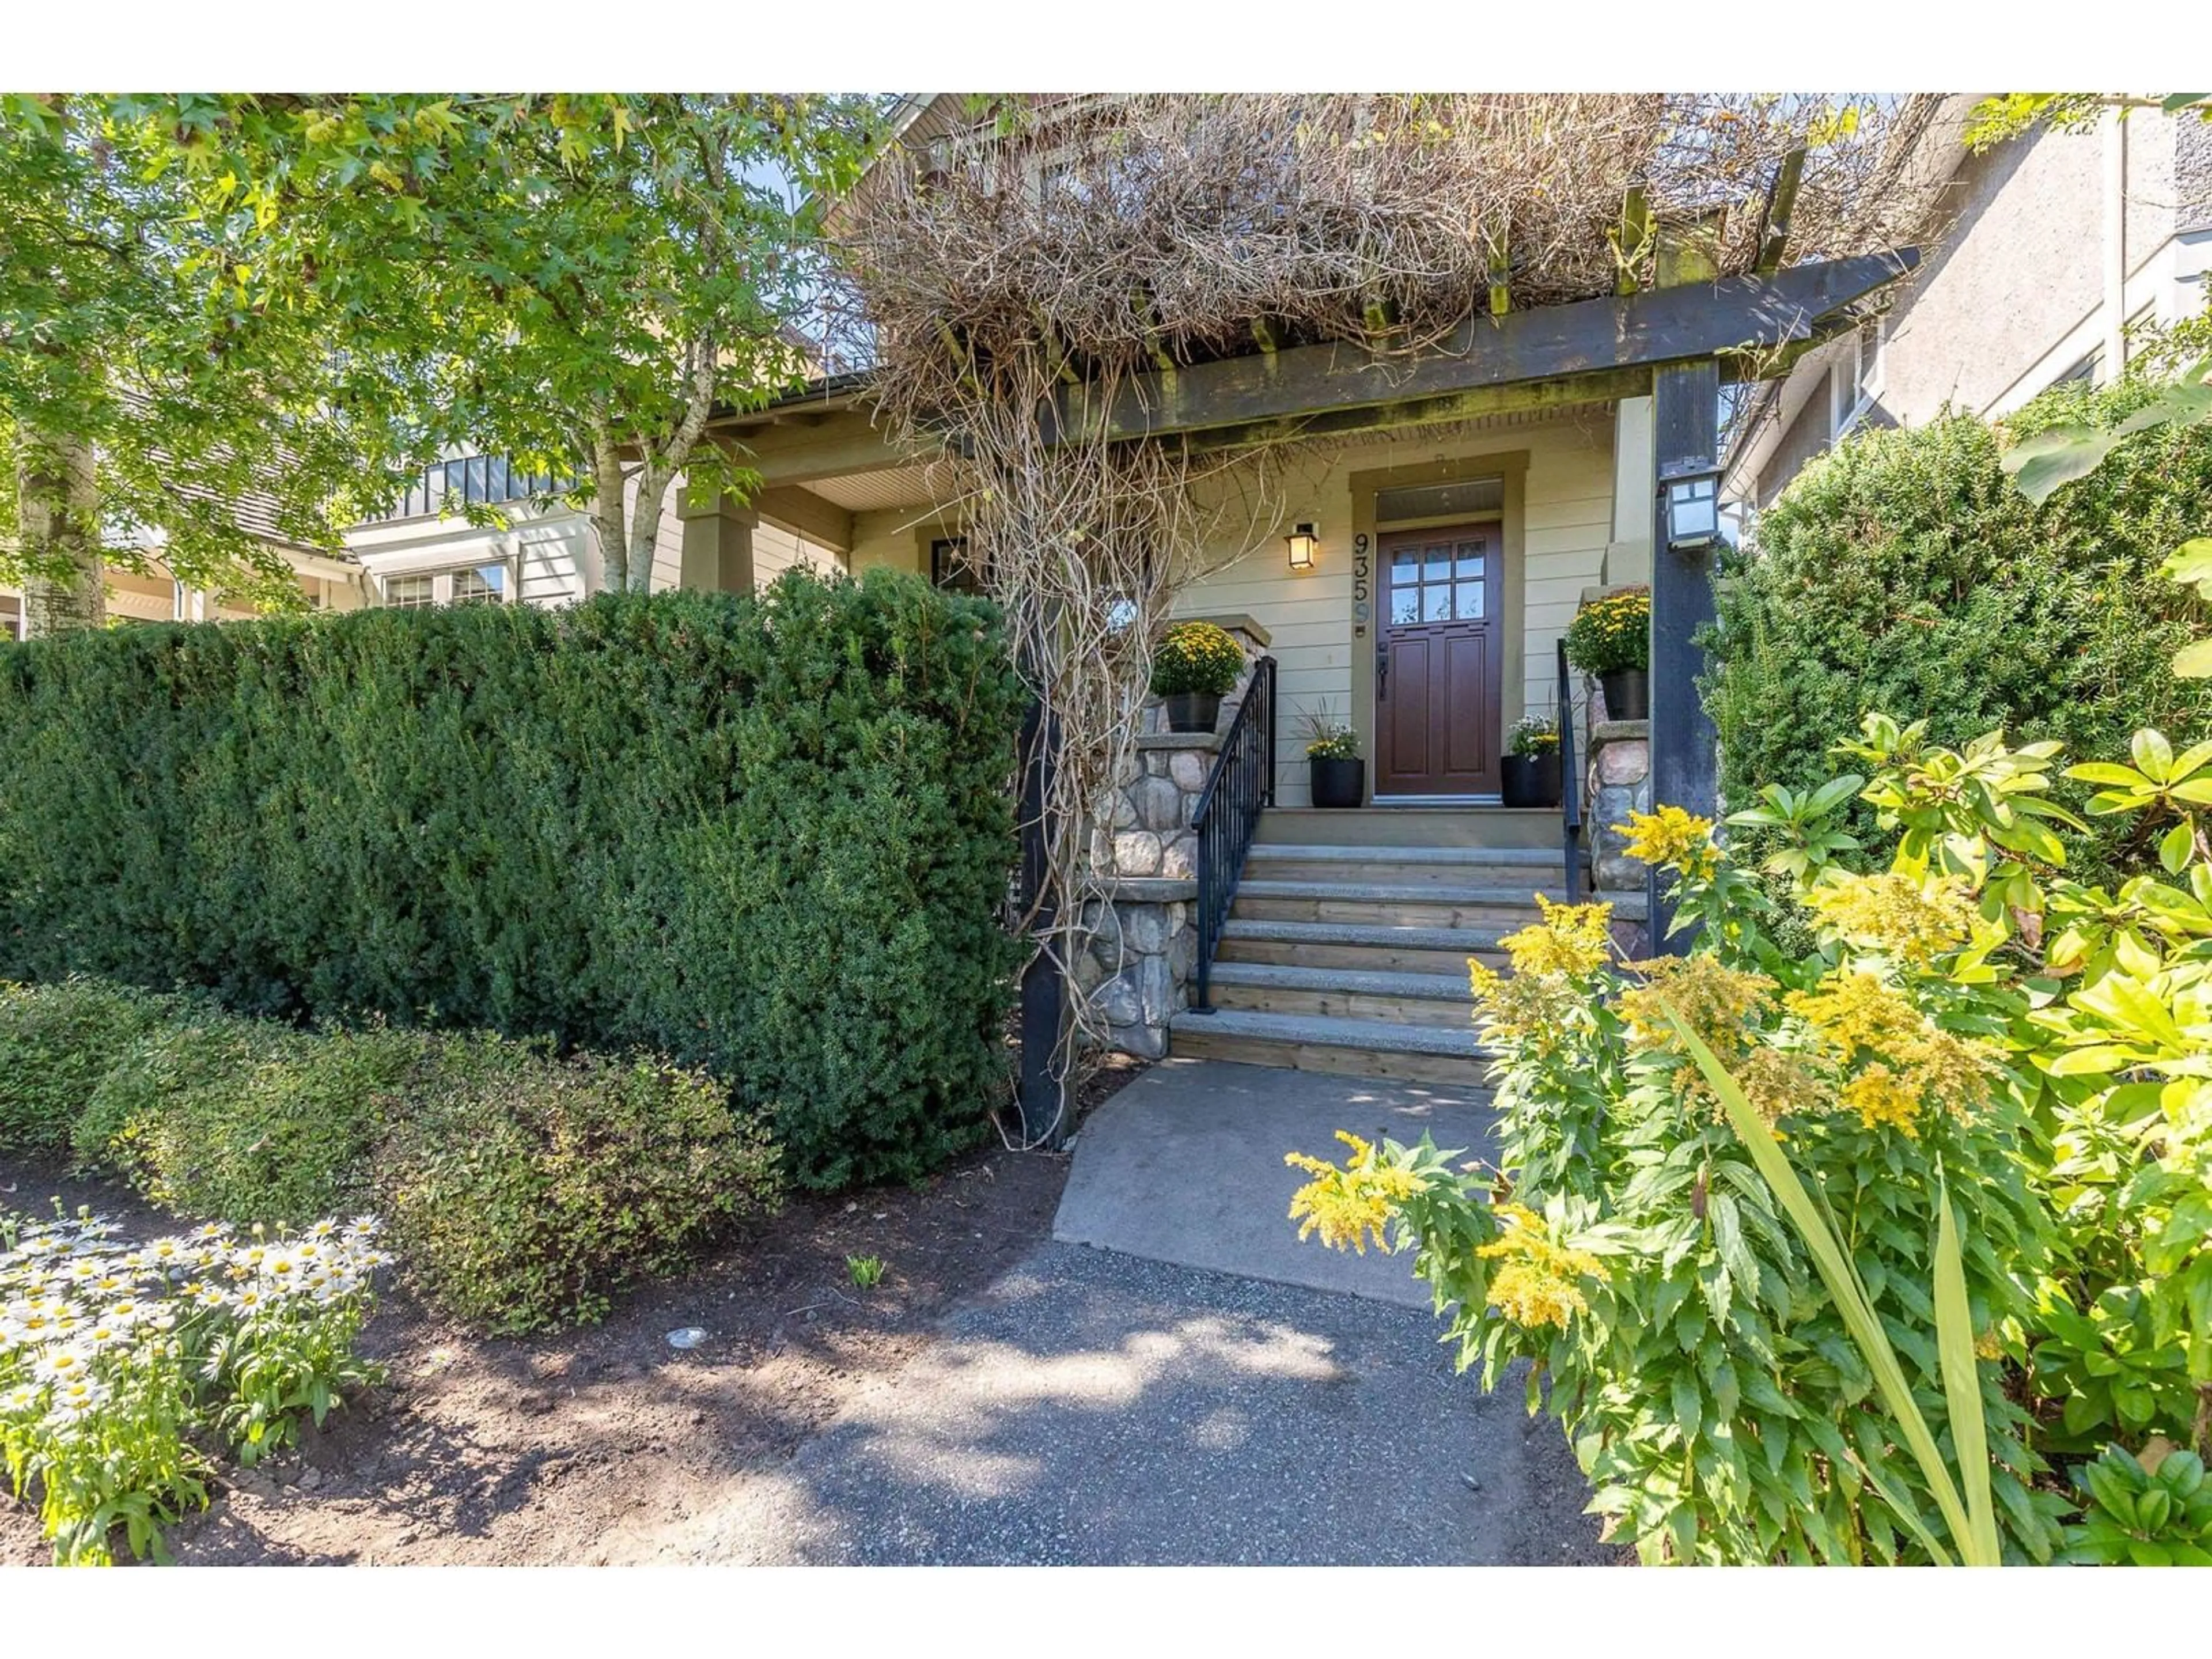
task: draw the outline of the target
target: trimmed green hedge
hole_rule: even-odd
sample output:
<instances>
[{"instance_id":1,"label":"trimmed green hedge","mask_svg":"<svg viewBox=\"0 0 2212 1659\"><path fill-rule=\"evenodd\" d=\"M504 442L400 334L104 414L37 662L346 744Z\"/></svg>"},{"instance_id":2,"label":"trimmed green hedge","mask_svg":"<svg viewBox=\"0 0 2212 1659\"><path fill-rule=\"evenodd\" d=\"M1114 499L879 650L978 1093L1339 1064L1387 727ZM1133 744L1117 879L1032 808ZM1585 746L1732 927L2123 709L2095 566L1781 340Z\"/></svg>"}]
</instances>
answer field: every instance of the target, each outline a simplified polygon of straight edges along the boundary
<instances>
[{"instance_id":1,"label":"trimmed green hedge","mask_svg":"<svg viewBox=\"0 0 2212 1659\"><path fill-rule=\"evenodd\" d=\"M1863 432L1809 465L1759 521L1755 551L1735 561L1719 600L1715 671L1704 689L1721 738L1723 794L1731 810L1748 805L1767 782L1806 787L1833 775L1828 745L1856 732L1866 710L1909 710L1929 720L1930 741L1952 746L2002 725L2015 743L2057 738L2078 757L2123 753L2138 726L2199 735L2212 708L2212 683L2178 681L2168 666L2172 653L2207 626L2201 605L2156 571L2172 547L2212 526L2212 428L2152 432L2128 441L2095 473L2034 507L2000 471L2000 434L1979 419L1954 415L1917 428ZM2146 387L2127 385L2102 392L2069 385L2044 395L2004 423L2012 441L2063 422L2117 422L2148 398ZM2102 819L2087 849L2093 877L2139 862L2145 849L2124 847L2114 823ZM2076 805L2087 792L2068 785L2061 795Z\"/></svg>"},{"instance_id":2,"label":"trimmed green hedge","mask_svg":"<svg viewBox=\"0 0 2212 1659\"><path fill-rule=\"evenodd\" d=\"M998 923L1015 847L1011 788L1022 696L991 607L890 572L855 583L789 574L760 599L696 593L600 598L568 611L487 605L81 634L0 650L0 975L35 980L90 972L154 987L202 987L240 1012L483 1027L597 1048L641 1048L714 1072L776 1124L799 1180L817 1186L917 1176L982 1133L1005 1067L1002 1030L1016 950Z\"/></svg>"},{"instance_id":3,"label":"trimmed green hedge","mask_svg":"<svg viewBox=\"0 0 2212 1659\"><path fill-rule=\"evenodd\" d=\"M492 1333L518 1333L598 1319L623 1291L684 1267L744 1216L774 1210L781 1198L777 1152L770 1134L711 1077L646 1057L556 1056L545 1041L382 1027L320 1030L228 1012L203 1000L75 978L45 986L0 985L0 1152L73 1151L81 1167L112 1169L156 1204L188 1217L299 1228L322 1216L371 1210L386 1218L403 1279L441 1310Z\"/></svg>"}]
</instances>

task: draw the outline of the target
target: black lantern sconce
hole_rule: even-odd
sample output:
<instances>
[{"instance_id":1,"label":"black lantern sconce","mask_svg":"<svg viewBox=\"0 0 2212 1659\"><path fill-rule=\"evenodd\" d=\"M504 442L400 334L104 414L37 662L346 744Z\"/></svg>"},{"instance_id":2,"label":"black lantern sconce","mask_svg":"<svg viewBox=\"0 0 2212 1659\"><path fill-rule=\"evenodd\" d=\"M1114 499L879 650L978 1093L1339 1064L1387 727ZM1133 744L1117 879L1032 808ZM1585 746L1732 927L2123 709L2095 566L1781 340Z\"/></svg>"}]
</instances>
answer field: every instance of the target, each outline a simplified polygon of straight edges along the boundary
<instances>
[{"instance_id":1,"label":"black lantern sconce","mask_svg":"<svg viewBox=\"0 0 2212 1659\"><path fill-rule=\"evenodd\" d=\"M1721 541L1718 499L1719 473L1706 471L1671 477L1665 482L1666 540L1669 550L1684 553L1703 551Z\"/></svg>"},{"instance_id":2,"label":"black lantern sconce","mask_svg":"<svg viewBox=\"0 0 2212 1659\"><path fill-rule=\"evenodd\" d=\"M1288 552L1288 568L1294 573L1310 572L1314 567L1317 538L1315 524L1305 522L1296 525L1291 533L1285 538Z\"/></svg>"}]
</instances>

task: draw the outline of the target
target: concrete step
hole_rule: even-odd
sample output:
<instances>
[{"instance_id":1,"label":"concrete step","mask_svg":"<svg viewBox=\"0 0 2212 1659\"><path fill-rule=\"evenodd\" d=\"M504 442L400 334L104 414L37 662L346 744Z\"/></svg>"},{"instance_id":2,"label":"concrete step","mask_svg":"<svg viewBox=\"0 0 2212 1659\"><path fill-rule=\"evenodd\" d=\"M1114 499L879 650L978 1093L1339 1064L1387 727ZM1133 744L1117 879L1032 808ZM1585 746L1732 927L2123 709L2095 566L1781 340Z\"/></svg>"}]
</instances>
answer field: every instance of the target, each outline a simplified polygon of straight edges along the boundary
<instances>
[{"instance_id":1,"label":"concrete step","mask_svg":"<svg viewBox=\"0 0 2212 1659\"><path fill-rule=\"evenodd\" d=\"M1468 1085L1482 1082L1486 1056L1473 1030L1455 1030L1398 1023L1222 1009L1209 1014L1184 1010L1170 1020L1170 1054L1176 1057L1206 1058L1294 1069Z\"/></svg>"},{"instance_id":2,"label":"concrete step","mask_svg":"<svg viewBox=\"0 0 2212 1659\"><path fill-rule=\"evenodd\" d=\"M1366 881L1396 886L1497 886L1559 880L1564 861L1559 848L1439 847L1411 848L1255 843L1243 869L1247 879L1320 882Z\"/></svg>"},{"instance_id":3,"label":"concrete step","mask_svg":"<svg viewBox=\"0 0 2212 1659\"><path fill-rule=\"evenodd\" d=\"M1562 845L1562 817L1559 808L1518 809L1492 805L1425 806L1383 806L1352 809L1268 808L1261 815L1255 838L1261 844L1500 848L1558 850Z\"/></svg>"},{"instance_id":4,"label":"concrete step","mask_svg":"<svg viewBox=\"0 0 2212 1659\"><path fill-rule=\"evenodd\" d=\"M1526 872L1527 879L1495 884L1398 884L1377 881L1288 881L1245 877L1238 885L1231 915L1251 920L1327 921L1425 927L1516 927L1535 919L1534 894L1563 900L1565 887L1535 879L1536 872Z\"/></svg>"},{"instance_id":5,"label":"concrete step","mask_svg":"<svg viewBox=\"0 0 2212 1659\"><path fill-rule=\"evenodd\" d=\"M1468 959L1476 958L1495 967L1503 963L1498 939L1513 927L1465 928L1392 927L1370 922L1267 921L1233 915L1224 922L1217 963L1238 962L1285 966L1456 977L1464 985Z\"/></svg>"},{"instance_id":6,"label":"concrete step","mask_svg":"<svg viewBox=\"0 0 2212 1659\"><path fill-rule=\"evenodd\" d=\"M1298 1016L1340 1018L1453 1030L1468 1030L1473 1013L1467 975L1355 970L1238 962L1217 962L1211 970L1210 997L1217 1008Z\"/></svg>"}]
</instances>

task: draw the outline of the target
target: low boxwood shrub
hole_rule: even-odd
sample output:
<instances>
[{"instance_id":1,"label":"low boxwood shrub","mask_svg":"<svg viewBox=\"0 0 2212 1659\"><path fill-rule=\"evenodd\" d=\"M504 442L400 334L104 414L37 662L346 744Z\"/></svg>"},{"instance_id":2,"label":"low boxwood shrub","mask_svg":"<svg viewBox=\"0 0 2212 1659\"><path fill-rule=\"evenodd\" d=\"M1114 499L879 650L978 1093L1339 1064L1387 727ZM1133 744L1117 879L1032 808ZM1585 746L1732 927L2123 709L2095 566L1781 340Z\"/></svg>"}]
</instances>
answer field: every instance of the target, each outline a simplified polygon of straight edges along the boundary
<instances>
[{"instance_id":1,"label":"low boxwood shrub","mask_svg":"<svg viewBox=\"0 0 2212 1659\"><path fill-rule=\"evenodd\" d=\"M2071 384L2045 394L1995 428L1972 416L1950 416L1916 428L1863 431L1808 466L1759 520L1754 546L1733 562L1719 596L1714 667L1705 693L1720 736L1723 794L1731 811L1751 807L1766 785L1807 790L1832 770L1827 746L1871 709L1911 708L1924 714L1930 742L1956 746L2000 726L2015 744L2056 738L2077 755L2120 753L2138 726L2189 733L2212 714L2212 683L2177 680L2169 659L2205 625L2203 605L2157 572L2172 549L2212 523L2212 428L2146 432L2121 446L2098 471L2035 506L2002 472L2002 447L2063 422L2115 424L2149 398L2151 388L2130 383L2101 392ZM2125 844L2134 827L2106 819L2076 847L2077 867L2100 879L2144 860L2148 848ZM1871 839L1872 809L1855 807L1847 828ZM2088 790L2062 783L2057 798L2079 809Z\"/></svg>"},{"instance_id":2,"label":"low boxwood shrub","mask_svg":"<svg viewBox=\"0 0 2212 1659\"><path fill-rule=\"evenodd\" d=\"M145 1035L120 1056L89 1096L72 1139L81 1163L111 1166L153 1201L180 1214L297 1227L321 1216L378 1207L374 1160L388 1119L404 1109L405 1091L421 1073L425 1039L398 1031L304 1031L276 1021L242 1018L198 1002Z\"/></svg>"},{"instance_id":3,"label":"low boxwood shrub","mask_svg":"<svg viewBox=\"0 0 2212 1659\"><path fill-rule=\"evenodd\" d=\"M42 1151L73 1148L81 1165L111 1169L155 1203L183 1215L243 1224L301 1225L320 1215L371 1212L386 1218L403 1278L439 1310L495 1333L523 1332L599 1318L623 1291L685 1266L743 1217L774 1210L782 1186L780 1151L764 1120L709 1074L644 1055L557 1054L548 1040L385 1028L314 1029L227 1012L204 1000L79 980L52 987L9 987L0 997L0 1038L81 1091L74 1112L62 1111L58 1088L41 1094Z\"/></svg>"},{"instance_id":4,"label":"low boxwood shrub","mask_svg":"<svg viewBox=\"0 0 2212 1659\"><path fill-rule=\"evenodd\" d=\"M606 597L558 611L498 605L82 632L0 649L0 974L51 981L78 971L157 987L195 986L241 1012L492 1030L602 1052L643 1048L728 1079L744 1105L774 1114L795 1179L814 1186L914 1177L988 1132L989 1107L1004 1091L1003 1019L1019 953L999 922L1014 853L1014 744L1024 702L993 606L875 570L858 582L792 573L760 598L694 592Z\"/></svg>"},{"instance_id":5,"label":"low boxwood shrub","mask_svg":"<svg viewBox=\"0 0 2212 1659\"><path fill-rule=\"evenodd\" d=\"M703 1075L643 1059L553 1058L542 1045L450 1037L437 1043L432 1071L385 1149L384 1204L406 1273L440 1308L492 1333L514 1333L600 1318L617 1293L680 1267L736 1219L774 1207L777 1188L775 1146L763 1129L732 1111L727 1091Z\"/></svg>"},{"instance_id":6,"label":"low boxwood shrub","mask_svg":"<svg viewBox=\"0 0 2212 1659\"><path fill-rule=\"evenodd\" d=\"M101 1079L146 1033L157 1028L175 1007L174 1000L80 976L47 986L0 982L0 1153L52 1157L67 1153L79 1115Z\"/></svg>"}]
</instances>

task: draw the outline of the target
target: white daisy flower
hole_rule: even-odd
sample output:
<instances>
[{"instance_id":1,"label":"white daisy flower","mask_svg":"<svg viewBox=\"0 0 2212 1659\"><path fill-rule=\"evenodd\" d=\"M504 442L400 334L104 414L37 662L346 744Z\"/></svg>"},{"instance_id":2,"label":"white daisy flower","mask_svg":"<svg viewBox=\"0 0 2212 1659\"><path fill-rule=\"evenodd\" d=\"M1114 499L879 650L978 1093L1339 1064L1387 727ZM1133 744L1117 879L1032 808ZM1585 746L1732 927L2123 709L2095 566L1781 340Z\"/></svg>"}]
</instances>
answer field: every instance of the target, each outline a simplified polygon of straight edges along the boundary
<instances>
[{"instance_id":1,"label":"white daisy flower","mask_svg":"<svg viewBox=\"0 0 2212 1659\"><path fill-rule=\"evenodd\" d=\"M59 1383L76 1379L89 1377L93 1355L88 1347L70 1344L51 1346L41 1354L34 1370L40 1380L51 1383Z\"/></svg>"}]
</instances>

